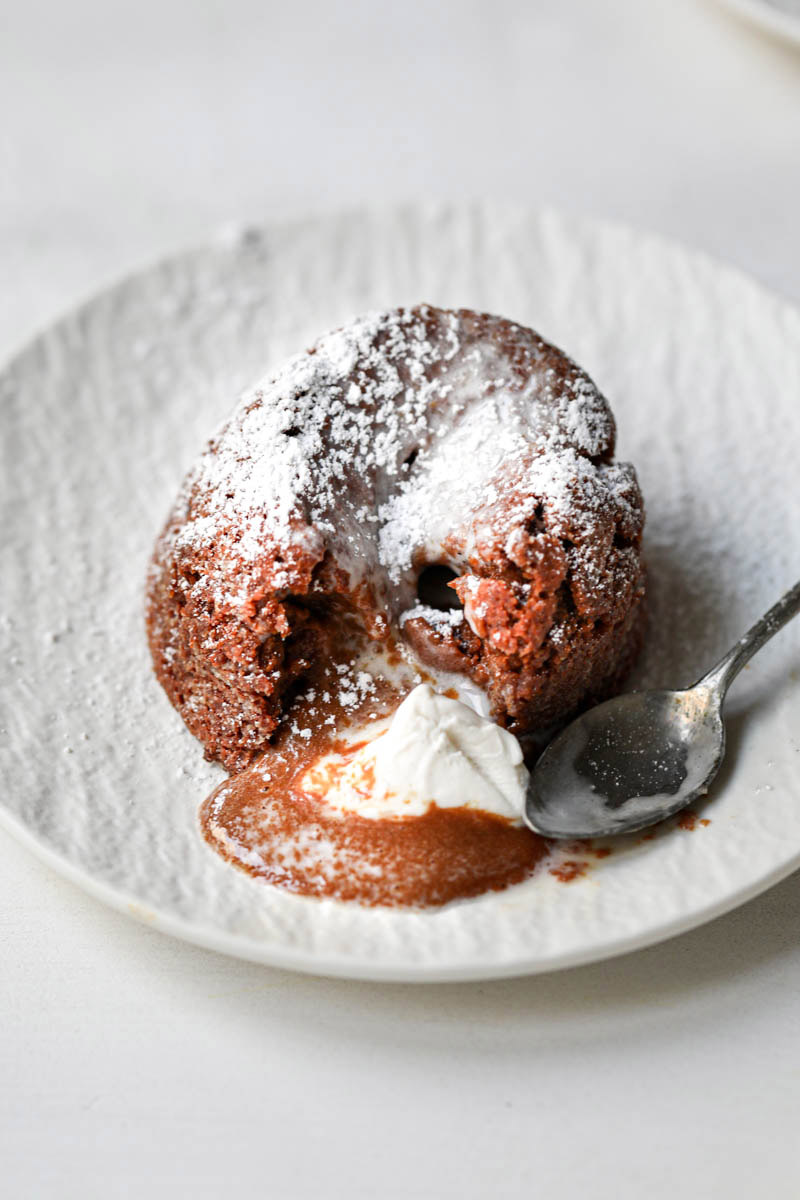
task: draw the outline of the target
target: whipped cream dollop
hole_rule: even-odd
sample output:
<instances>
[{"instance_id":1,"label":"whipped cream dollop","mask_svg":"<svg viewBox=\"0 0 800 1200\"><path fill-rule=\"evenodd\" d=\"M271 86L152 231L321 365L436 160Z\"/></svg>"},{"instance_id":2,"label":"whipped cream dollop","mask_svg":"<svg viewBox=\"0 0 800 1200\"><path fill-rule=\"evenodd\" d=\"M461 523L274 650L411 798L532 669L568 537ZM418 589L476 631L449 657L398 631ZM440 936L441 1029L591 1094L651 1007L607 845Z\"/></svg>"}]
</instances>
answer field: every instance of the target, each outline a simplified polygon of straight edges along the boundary
<instances>
[{"instance_id":1,"label":"whipped cream dollop","mask_svg":"<svg viewBox=\"0 0 800 1200\"><path fill-rule=\"evenodd\" d=\"M423 815L432 803L441 808L467 807L495 814L521 824L528 778L520 744L513 735L462 702L436 692L429 684L415 686L382 729L377 725L370 729L371 740L355 749L323 756L303 775L299 786L341 815L353 814L374 819Z\"/></svg>"}]
</instances>

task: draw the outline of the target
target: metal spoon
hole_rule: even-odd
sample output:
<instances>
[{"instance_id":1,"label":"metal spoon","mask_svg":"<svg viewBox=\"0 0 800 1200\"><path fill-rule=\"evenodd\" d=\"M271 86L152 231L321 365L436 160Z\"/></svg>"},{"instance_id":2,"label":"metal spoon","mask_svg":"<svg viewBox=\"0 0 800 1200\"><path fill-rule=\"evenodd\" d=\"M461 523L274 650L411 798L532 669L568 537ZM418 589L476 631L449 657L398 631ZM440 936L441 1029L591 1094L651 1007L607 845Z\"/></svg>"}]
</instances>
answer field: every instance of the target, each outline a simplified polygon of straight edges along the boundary
<instances>
[{"instance_id":1,"label":"metal spoon","mask_svg":"<svg viewBox=\"0 0 800 1200\"><path fill-rule=\"evenodd\" d=\"M800 581L766 613L706 675L687 691L650 691L623 695L596 706L571 723L548 745L532 772L526 800L525 822L536 832L551 838L585 838L634 832L668 818L707 792L722 763L725 747L725 731L721 711L726 692L739 671L758 650L800 610Z\"/></svg>"}]
</instances>

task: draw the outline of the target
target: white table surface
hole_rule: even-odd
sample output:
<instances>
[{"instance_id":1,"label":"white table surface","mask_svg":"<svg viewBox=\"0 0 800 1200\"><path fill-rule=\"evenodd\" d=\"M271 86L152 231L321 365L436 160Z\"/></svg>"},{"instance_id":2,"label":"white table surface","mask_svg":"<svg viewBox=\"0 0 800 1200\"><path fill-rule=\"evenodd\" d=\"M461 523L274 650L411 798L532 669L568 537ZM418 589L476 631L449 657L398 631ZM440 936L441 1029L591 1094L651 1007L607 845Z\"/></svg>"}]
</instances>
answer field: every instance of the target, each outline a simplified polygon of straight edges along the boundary
<instances>
[{"instance_id":1,"label":"white table surface","mask_svg":"<svg viewBox=\"0 0 800 1200\"><path fill-rule=\"evenodd\" d=\"M444 987L376 986L304 978L241 963L172 941L105 909L47 870L3 834L0 849L0 1193L13 1197L215 1196L453 1198L531 1196L613 1198L797 1196L800 1192L797 1116L800 1090L800 874L702 930L616 961L531 980ZM800 54L761 36L709 0L460 0L275 3L271 0L8 1L0 6L0 352L5 356L79 299L152 257L201 240L230 223L393 200L485 196L540 201L661 231L735 263L800 301Z\"/></svg>"}]
</instances>

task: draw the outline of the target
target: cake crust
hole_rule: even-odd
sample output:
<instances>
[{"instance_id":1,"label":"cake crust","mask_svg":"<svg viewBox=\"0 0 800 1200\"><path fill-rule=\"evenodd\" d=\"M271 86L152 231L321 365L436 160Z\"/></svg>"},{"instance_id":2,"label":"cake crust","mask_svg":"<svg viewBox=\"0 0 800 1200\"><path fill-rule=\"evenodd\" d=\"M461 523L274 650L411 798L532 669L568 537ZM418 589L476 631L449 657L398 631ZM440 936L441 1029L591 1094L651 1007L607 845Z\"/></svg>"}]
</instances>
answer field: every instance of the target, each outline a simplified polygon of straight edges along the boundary
<instances>
[{"instance_id":1,"label":"cake crust","mask_svg":"<svg viewBox=\"0 0 800 1200\"><path fill-rule=\"evenodd\" d=\"M190 471L156 546L147 583L147 629L155 670L171 701L212 758L237 771L267 749L294 696L313 679L315 665L342 655L346 639L406 643L424 664L470 676L488 695L494 717L523 739L616 689L640 647L644 619L643 502L632 466L614 462L615 425L609 406L585 372L536 333L497 316L422 306L364 317L326 337L247 393ZM452 604L432 604L418 581L431 565L451 575Z\"/></svg>"}]
</instances>

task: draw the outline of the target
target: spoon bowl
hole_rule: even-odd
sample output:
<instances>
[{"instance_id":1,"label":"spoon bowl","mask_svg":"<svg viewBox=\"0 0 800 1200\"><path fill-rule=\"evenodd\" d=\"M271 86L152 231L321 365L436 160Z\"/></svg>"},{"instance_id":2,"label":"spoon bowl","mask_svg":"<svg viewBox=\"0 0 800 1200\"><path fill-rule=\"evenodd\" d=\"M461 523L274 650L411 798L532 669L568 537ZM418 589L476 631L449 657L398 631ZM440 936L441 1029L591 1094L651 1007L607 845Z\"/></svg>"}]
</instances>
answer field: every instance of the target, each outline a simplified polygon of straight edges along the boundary
<instances>
[{"instance_id":1,"label":"spoon bowl","mask_svg":"<svg viewBox=\"0 0 800 1200\"><path fill-rule=\"evenodd\" d=\"M544 751L533 774L527 798L527 822L541 834L553 838L600 837L634 832L672 815L706 792L721 764L725 747L725 732L717 695L708 686L682 691L655 691L626 694L599 705L568 726Z\"/></svg>"},{"instance_id":2,"label":"spoon bowl","mask_svg":"<svg viewBox=\"0 0 800 1200\"><path fill-rule=\"evenodd\" d=\"M571 723L547 746L532 772L526 798L525 821L535 832L550 838L597 838L635 832L672 816L705 793L720 768L725 753L725 731L722 716L723 702L730 684L747 661L800 610L800 586L798 582L694 687L680 691L650 691L623 695L596 706Z\"/></svg>"}]
</instances>

